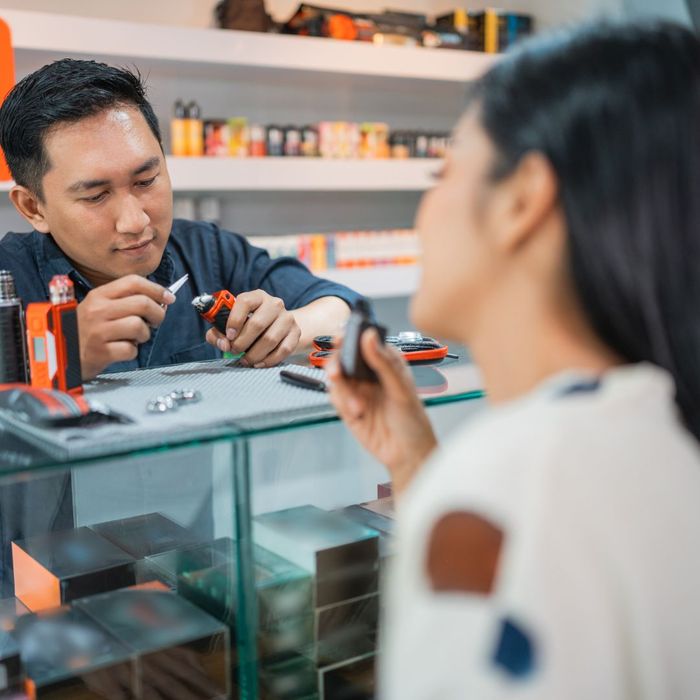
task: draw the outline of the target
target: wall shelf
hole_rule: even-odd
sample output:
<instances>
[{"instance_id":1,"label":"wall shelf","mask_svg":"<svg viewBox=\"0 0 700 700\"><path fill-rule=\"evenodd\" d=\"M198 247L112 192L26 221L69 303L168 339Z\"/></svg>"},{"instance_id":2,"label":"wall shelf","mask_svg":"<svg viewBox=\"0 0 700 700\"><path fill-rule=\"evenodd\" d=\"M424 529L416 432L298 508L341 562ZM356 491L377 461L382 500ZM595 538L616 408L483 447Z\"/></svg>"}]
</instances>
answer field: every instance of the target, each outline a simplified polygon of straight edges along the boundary
<instances>
[{"instance_id":1,"label":"wall shelf","mask_svg":"<svg viewBox=\"0 0 700 700\"><path fill-rule=\"evenodd\" d=\"M384 298L410 296L416 291L420 273L420 265L387 265L374 267L329 269L315 273L320 277L346 285L364 295L375 299Z\"/></svg>"},{"instance_id":2,"label":"wall shelf","mask_svg":"<svg viewBox=\"0 0 700 700\"><path fill-rule=\"evenodd\" d=\"M168 165L175 191L185 192L220 191L351 191L361 192L382 191L423 191L431 185L432 175L438 168L441 161L433 159L387 160L337 160L314 158L246 158L242 159L209 157L199 158L184 158L168 157Z\"/></svg>"},{"instance_id":3,"label":"wall shelf","mask_svg":"<svg viewBox=\"0 0 700 700\"><path fill-rule=\"evenodd\" d=\"M186 158L168 156L167 161L174 192L278 192L282 191L295 192L420 192L431 186L433 173L439 168L440 159L380 160L335 160L315 158L218 158L214 157ZM0 182L0 192L9 190L14 182Z\"/></svg>"},{"instance_id":4,"label":"wall shelf","mask_svg":"<svg viewBox=\"0 0 700 700\"><path fill-rule=\"evenodd\" d=\"M480 75L495 58L484 53L408 47L376 46L359 42L346 42L326 39L214 29L207 29L167 26L18 10L3 10L0 15L10 26L16 52L34 54L44 62L63 56L138 61L139 65L170 64L175 68L210 76L216 67L232 70L244 68L283 71L299 71L463 83Z\"/></svg>"}]
</instances>

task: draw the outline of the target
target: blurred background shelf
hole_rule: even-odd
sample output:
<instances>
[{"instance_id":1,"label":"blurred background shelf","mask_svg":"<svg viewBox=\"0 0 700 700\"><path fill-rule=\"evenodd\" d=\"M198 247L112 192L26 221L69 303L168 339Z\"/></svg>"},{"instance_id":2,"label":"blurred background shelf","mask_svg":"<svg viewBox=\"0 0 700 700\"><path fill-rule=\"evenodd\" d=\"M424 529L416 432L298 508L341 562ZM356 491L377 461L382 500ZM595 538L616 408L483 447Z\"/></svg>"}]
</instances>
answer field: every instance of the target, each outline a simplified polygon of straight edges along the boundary
<instances>
[{"instance_id":1,"label":"blurred background shelf","mask_svg":"<svg viewBox=\"0 0 700 700\"><path fill-rule=\"evenodd\" d=\"M418 192L426 189L432 184L432 175L439 167L440 159L382 160L337 160L314 158L246 158L240 159L207 157L201 158L167 157L174 191L191 192L232 190L241 191L413 191Z\"/></svg>"},{"instance_id":2,"label":"blurred background shelf","mask_svg":"<svg viewBox=\"0 0 700 700\"><path fill-rule=\"evenodd\" d=\"M409 296L415 292L419 281L420 265L387 265L364 268L346 268L325 270L317 273L320 277L344 284L364 295L376 299Z\"/></svg>"},{"instance_id":3,"label":"blurred background shelf","mask_svg":"<svg viewBox=\"0 0 700 700\"><path fill-rule=\"evenodd\" d=\"M247 69L314 72L439 81L462 83L477 76L494 58L479 52L450 51L410 47L376 46L359 42L346 42L315 38L225 30L167 26L87 17L78 17L40 12L0 9L0 15L11 27L15 47L19 52L40 54L43 61L63 56L134 60L143 65L167 63L178 70L194 71L211 78L212 71Z\"/></svg>"}]
</instances>

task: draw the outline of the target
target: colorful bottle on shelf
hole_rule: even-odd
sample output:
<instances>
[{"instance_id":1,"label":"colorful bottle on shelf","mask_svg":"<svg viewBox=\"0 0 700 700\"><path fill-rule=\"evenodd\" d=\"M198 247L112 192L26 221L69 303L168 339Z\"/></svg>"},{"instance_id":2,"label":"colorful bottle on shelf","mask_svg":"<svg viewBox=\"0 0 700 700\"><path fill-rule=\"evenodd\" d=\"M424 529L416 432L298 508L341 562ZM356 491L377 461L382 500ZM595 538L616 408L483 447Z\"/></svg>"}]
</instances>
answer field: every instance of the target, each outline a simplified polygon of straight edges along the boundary
<instances>
[{"instance_id":1,"label":"colorful bottle on shelf","mask_svg":"<svg viewBox=\"0 0 700 700\"><path fill-rule=\"evenodd\" d=\"M188 155L187 123L186 116L186 109L182 100L178 99L175 103L173 116L170 127L171 151L172 155L181 157Z\"/></svg>"},{"instance_id":2,"label":"colorful bottle on shelf","mask_svg":"<svg viewBox=\"0 0 700 700\"><path fill-rule=\"evenodd\" d=\"M187 155L196 157L204 155L204 145L203 122L201 116L201 109L196 101L192 101L187 105L186 112L186 127L187 149Z\"/></svg>"}]
</instances>

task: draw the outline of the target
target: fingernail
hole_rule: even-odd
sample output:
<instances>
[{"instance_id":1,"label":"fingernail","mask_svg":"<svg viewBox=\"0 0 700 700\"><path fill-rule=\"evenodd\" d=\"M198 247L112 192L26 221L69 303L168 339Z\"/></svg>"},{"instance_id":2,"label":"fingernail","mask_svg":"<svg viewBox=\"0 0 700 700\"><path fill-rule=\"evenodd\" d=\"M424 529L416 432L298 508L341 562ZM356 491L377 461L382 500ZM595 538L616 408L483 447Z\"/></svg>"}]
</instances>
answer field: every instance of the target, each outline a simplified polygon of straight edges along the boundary
<instances>
[{"instance_id":1,"label":"fingernail","mask_svg":"<svg viewBox=\"0 0 700 700\"><path fill-rule=\"evenodd\" d=\"M260 362L256 364L255 363L254 368L260 369L265 367L265 363L264 362Z\"/></svg>"},{"instance_id":2,"label":"fingernail","mask_svg":"<svg viewBox=\"0 0 700 700\"><path fill-rule=\"evenodd\" d=\"M237 330L232 328L228 328L226 332L226 335L229 340L234 340L237 334Z\"/></svg>"},{"instance_id":3,"label":"fingernail","mask_svg":"<svg viewBox=\"0 0 700 700\"><path fill-rule=\"evenodd\" d=\"M248 361L242 358L238 362L239 365L244 367L248 367L250 366Z\"/></svg>"},{"instance_id":4,"label":"fingernail","mask_svg":"<svg viewBox=\"0 0 700 700\"><path fill-rule=\"evenodd\" d=\"M174 294L168 290L165 290L163 297L164 302L170 304L174 302L175 302L176 298L175 294Z\"/></svg>"},{"instance_id":5,"label":"fingernail","mask_svg":"<svg viewBox=\"0 0 700 700\"><path fill-rule=\"evenodd\" d=\"M217 347L223 352L227 352L228 350L228 342L224 339L218 339L217 342Z\"/></svg>"}]
</instances>

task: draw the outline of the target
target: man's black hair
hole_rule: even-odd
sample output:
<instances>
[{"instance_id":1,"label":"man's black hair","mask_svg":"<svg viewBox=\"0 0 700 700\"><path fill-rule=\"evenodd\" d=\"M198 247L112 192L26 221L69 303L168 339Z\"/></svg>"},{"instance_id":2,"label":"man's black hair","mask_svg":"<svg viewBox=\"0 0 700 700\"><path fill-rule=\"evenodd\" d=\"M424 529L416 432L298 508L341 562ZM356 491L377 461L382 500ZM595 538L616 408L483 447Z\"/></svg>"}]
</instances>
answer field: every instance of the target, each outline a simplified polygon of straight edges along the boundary
<instances>
[{"instance_id":1,"label":"man's black hair","mask_svg":"<svg viewBox=\"0 0 700 700\"><path fill-rule=\"evenodd\" d=\"M44 145L45 137L50 130L60 124L74 123L118 105L131 105L138 108L162 148L162 141L158 122L152 107L146 97L145 86L140 73L94 61L63 59L47 65L25 77L13 87L0 108L0 145L4 152L12 175L16 183L26 187L42 200L42 179L51 166Z\"/></svg>"}]
</instances>

